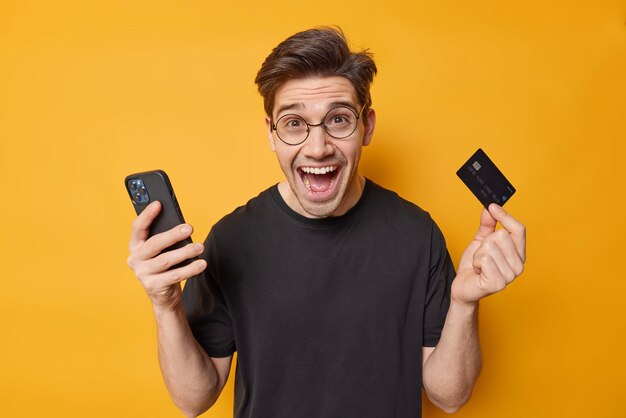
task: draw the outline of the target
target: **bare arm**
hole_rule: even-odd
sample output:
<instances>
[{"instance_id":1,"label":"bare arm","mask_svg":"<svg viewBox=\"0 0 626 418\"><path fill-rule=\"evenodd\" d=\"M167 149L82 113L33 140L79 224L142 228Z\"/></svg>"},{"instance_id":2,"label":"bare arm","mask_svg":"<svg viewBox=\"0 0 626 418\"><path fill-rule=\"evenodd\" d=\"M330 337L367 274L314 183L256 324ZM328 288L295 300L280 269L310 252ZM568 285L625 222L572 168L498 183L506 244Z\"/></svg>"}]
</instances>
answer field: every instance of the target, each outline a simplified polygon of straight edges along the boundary
<instances>
[{"instance_id":1,"label":"bare arm","mask_svg":"<svg viewBox=\"0 0 626 418\"><path fill-rule=\"evenodd\" d=\"M210 358L194 338L188 324L182 307L172 310L154 311L157 322L159 360L164 380L172 399L179 409L189 417L195 417L210 408L218 398L225 384L229 374L232 356L224 358Z\"/></svg>"},{"instance_id":2,"label":"bare arm","mask_svg":"<svg viewBox=\"0 0 626 418\"><path fill-rule=\"evenodd\" d=\"M160 203L154 201L134 221L131 236L128 263L143 286L151 302L157 325L159 360L164 380L174 403L188 416L196 416L207 410L217 399L225 384L230 370L231 357L211 359L197 342L191 333L182 305L181 281L201 273L206 267L206 260L197 260L186 266L168 270L172 266L202 253L203 245L199 243L190 244L182 248L161 254L162 250L190 236L193 230L190 225L182 225L148 238L149 227L160 211Z\"/></svg>"},{"instance_id":3,"label":"bare arm","mask_svg":"<svg viewBox=\"0 0 626 418\"><path fill-rule=\"evenodd\" d=\"M448 413L453 413L460 409L469 399L481 368L481 355L478 336L478 306L480 299L502 290L522 273L526 257L526 238L525 227L500 207L492 203L488 210L483 210L479 229L474 239L462 255L457 275L452 285L451 302L439 343L435 348L423 347L423 386L430 400L436 405ZM495 230L497 222L502 223L503 229Z\"/></svg>"},{"instance_id":4,"label":"bare arm","mask_svg":"<svg viewBox=\"0 0 626 418\"><path fill-rule=\"evenodd\" d=\"M434 404L446 412L451 413L455 412L469 400L474 384L478 377L481 366L481 355L478 338L478 322L477 318L478 304L465 306L452 301L451 303L440 340L437 347L423 347L423 385L427 395Z\"/></svg>"}]
</instances>

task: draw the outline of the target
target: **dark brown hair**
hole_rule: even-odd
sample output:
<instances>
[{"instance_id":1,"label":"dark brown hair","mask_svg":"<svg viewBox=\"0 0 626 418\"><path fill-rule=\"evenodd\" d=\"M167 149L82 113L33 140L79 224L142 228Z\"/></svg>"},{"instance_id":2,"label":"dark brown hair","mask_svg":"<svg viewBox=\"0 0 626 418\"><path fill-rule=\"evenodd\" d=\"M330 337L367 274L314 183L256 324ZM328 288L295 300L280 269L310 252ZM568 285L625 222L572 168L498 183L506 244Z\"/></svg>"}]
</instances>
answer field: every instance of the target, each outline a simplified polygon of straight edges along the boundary
<instances>
[{"instance_id":1,"label":"dark brown hair","mask_svg":"<svg viewBox=\"0 0 626 418\"><path fill-rule=\"evenodd\" d=\"M351 52L346 39L340 28L323 27L300 32L291 36L277 46L265 60L255 79L258 89L264 100L264 108L267 115L271 117L274 104L275 94L282 84L293 79L312 77L326 77L339 76L348 79L354 86L358 100L365 106L363 114L367 115L367 111L371 105L370 85L377 71L372 55L366 50L358 52Z\"/></svg>"}]
</instances>

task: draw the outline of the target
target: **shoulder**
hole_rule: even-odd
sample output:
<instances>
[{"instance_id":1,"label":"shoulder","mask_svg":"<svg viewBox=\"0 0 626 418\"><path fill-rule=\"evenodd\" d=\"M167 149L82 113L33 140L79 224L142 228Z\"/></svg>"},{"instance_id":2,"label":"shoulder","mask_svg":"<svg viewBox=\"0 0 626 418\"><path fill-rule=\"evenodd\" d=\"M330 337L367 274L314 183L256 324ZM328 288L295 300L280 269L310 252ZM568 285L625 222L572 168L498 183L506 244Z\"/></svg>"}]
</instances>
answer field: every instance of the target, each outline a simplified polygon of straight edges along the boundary
<instances>
[{"instance_id":1,"label":"shoulder","mask_svg":"<svg viewBox=\"0 0 626 418\"><path fill-rule=\"evenodd\" d=\"M441 231L429 212L425 210L416 204L402 197L396 192L383 187L375 183L368 179L369 185L368 199L370 208L375 217L401 234L407 233L412 234L416 234L426 240L430 240L431 243L438 246L445 245L445 240Z\"/></svg>"},{"instance_id":2,"label":"shoulder","mask_svg":"<svg viewBox=\"0 0 626 418\"><path fill-rule=\"evenodd\" d=\"M368 194L367 199L370 207L380 215L387 217L393 217L403 221L411 221L419 223L431 224L433 222L429 213L414 203L402 197L396 192L381 186L368 179Z\"/></svg>"},{"instance_id":3,"label":"shoulder","mask_svg":"<svg viewBox=\"0 0 626 418\"><path fill-rule=\"evenodd\" d=\"M266 224L272 221L267 219L276 213L276 205L272 193L273 186L261 192L258 196L251 199L245 204L238 207L230 213L221 218L213 227L211 231L212 235L224 236L235 235L239 236L249 230L261 228Z\"/></svg>"}]
</instances>

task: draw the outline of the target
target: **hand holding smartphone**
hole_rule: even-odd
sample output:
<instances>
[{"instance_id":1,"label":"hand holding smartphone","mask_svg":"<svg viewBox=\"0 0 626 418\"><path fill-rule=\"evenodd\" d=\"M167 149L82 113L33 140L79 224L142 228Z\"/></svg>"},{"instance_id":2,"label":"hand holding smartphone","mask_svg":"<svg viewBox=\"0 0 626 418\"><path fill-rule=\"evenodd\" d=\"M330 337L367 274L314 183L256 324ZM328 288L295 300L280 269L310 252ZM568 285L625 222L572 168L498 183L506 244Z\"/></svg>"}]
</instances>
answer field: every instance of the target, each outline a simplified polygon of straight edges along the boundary
<instances>
[{"instance_id":1,"label":"hand holding smartphone","mask_svg":"<svg viewBox=\"0 0 626 418\"><path fill-rule=\"evenodd\" d=\"M125 179L125 186L138 216L133 225L128 262L154 303L160 305L167 305L175 302L180 294L180 281L199 274L205 269L207 263L198 258L204 247L200 244L193 244L191 238L191 228L186 232L179 226L185 222L170 181L166 173L160 169L128 175ZM143 212L153 201L160 201L161 209L157 214L155 207L144 213Z\"/></svg>"},{"instance_id":2,"label":"hand holding smartphone","mask_svg":"<svg viewBox=\"0 0 626 418\"><path fill-rule=\"evenodd\" d=\"M154 170L130 175L125 178L126 187L133 204L135 210L138 216L152 201L159 201L161 204L161 212L150 226L149 235L151 237L157 234L170 230L176 226L185 223L184 218L168 176L163 170ZM183 247L188 244L192 243L191 238L187 238L163 250L163 252L169 251ZM185 265L197 258L187 260L176 267Z\"/></svg>"}]
</instances>

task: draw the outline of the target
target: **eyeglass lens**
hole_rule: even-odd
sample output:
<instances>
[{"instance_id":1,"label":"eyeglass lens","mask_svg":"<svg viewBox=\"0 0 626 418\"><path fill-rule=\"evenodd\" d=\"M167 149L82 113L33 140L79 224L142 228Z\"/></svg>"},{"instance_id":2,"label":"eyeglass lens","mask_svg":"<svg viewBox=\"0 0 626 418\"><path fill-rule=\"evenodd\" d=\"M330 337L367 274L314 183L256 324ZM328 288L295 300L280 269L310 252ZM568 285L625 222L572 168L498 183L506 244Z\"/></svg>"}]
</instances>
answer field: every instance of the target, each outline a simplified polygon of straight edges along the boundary
<instances>
[{"instance_id":1,"label":"eyeglass lens","mask_svg":"<svg viewBox=\"0 0 626 418\"><path fill-rule=\"evenodd\" d=\"M276 123L275 128L280 139L289 144L298 144L304 142L308 136L310 128L322 125L328 134L337 139L345 138L351 135L356 129L358 118L355 112L351 108L343 106L339 106L329 110L325 116L322 124L309 124L300 116L293 114L283 115Z\"/></svg>"}]
</instances>

